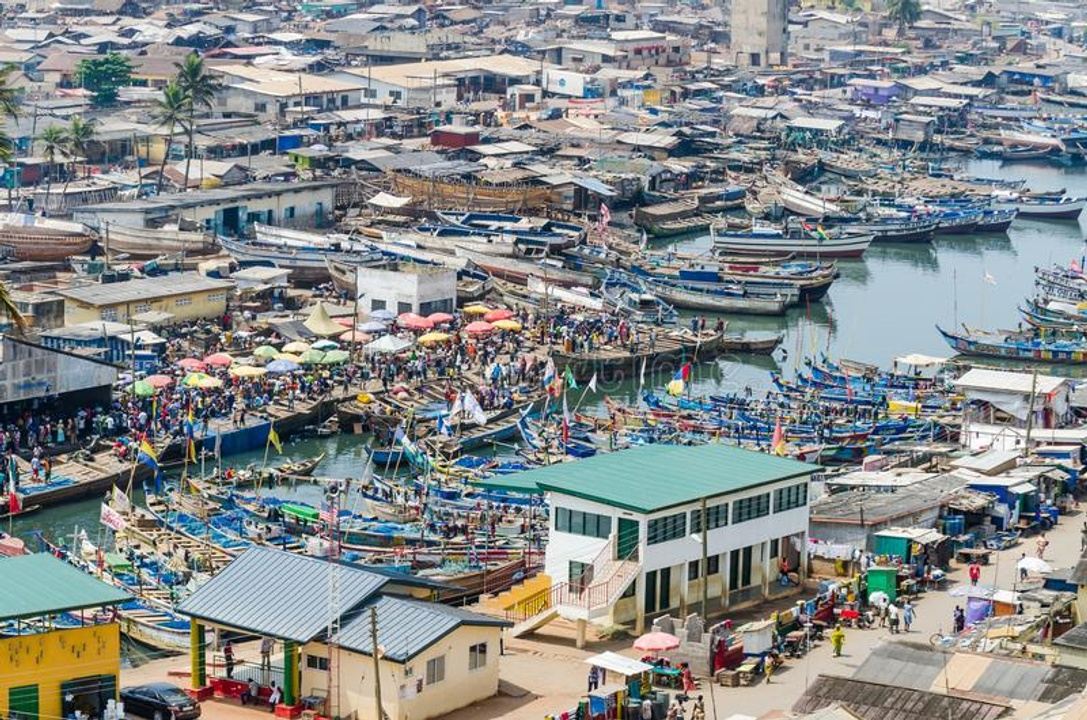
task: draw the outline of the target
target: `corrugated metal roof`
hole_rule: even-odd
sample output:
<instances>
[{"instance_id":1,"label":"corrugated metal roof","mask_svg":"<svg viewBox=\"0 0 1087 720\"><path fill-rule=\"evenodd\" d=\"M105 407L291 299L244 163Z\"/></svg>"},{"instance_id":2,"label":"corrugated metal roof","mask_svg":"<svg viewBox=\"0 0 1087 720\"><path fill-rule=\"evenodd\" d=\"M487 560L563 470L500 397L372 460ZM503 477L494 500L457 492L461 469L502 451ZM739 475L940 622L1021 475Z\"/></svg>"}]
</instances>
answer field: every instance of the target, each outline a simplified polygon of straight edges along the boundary
<instances>
[{"instance_id":1,"label":"corrugated metal roof","mask_svg":"<svg viewBox=\"0 0 1087 720\"><path fill-rule=\"evenodd\" d=\"M65 562L47 554L34 554L0 559L0 621L34 617L62 612L122 603L130 599L129 594L93 578Z\"/></svg>"},{"instance_id":2,"label":"corrugated metal roof","mask_svg":"<svg viewBox=\"0 0 1087 720\"><path fill-rule=\"evenodd\" d=\"M792 708L795 713L810 713L835 704L840 704L863 720L932 720L938 718L954 717L958 720L996 720L1010 708L1006 705L936 693L851 679L820 675Z\"/></svg>"},{"instance_id":3,"label":"corrugated metal roof","mask_svg":"<svg viewBox=\"0 0 1087 720\"><path fill-rule=\"evenodd\" d=\"M944 658L929 647L924 647L912 643L896 642L884 642L878 645L855 672L852 677L857 680L928 690L942 670Z\"/></svg>"},{"instance_id":4,"label":"corrugated metal roof","mask_svg":"<svg viewBox=\"0 0 1087 720\"><path fill-rule=\"evenodd\" d=\"M507 627L511 623L454 607L396 597L382 596L371 605L377 609L377 633L379 646L384 648L384 657L395 662L405 662L422 652L446 635L462 625L500 627ZM368 607L340 631L337 642L340 646L360 653L371 654L373 649L370 622L370 615Z\"/></svg>"},{"instance_id":5,"label":"corrugated metal roof","mask_svg":"<svg viewBox=\"0 0 1087 720\"><path fill-rule=\"evenodd\" d=\"M329 565L326 561L262 547L253 547L241 555L180 605L179 611L198 619L262 635L306 643L318 636L327 627L329 607ZM355 566L339 564L339 606L345 614L364 603L388 583L389 579Z\"/></svg>"},{"instance_id":6,"label":"corrugated metal roof","mask_svg":"<svg viewBox=\"0 0 1087 720\"><path fill-rule=\"evenodd\" d=\"M233 283L203 276L193 271L159 278L146 278L114 283L91 284L57 291L58 295L91 305L111 305L120 303L147 301L154 298L175 296L204 291L233 289Z\"/></svg>"},{"instance_id":7,"label":"corrugated metal roof","mask_svg":"<svg viewBox=\"0 0 1087 720\"><path fill-rule=\"evenodd\" d=\"M519 473L525 482L533 482L542 490L562 493L638 512L647 513L719 495L735 492L786 479L804 477L818 470L817 466L785 458L723 445L691 446L652 445L594 456L575 463L563 463ZM683 483L661 481L674 475L678 467L683 469Z\"/></svg>"}]
</instances>

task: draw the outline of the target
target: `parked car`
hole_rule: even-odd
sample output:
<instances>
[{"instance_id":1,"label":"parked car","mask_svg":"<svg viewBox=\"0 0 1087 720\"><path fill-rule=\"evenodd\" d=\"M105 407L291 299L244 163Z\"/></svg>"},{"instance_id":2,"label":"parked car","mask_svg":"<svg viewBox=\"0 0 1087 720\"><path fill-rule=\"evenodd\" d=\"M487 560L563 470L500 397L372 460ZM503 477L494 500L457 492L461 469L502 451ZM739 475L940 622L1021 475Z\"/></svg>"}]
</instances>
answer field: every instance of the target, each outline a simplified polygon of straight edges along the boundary
<instances>
[{"instance_id":1,"label":"parked car","mask_svg":"<svg viewBox=\"0 0 1087 720\"><path fill-rule=\"evenodd\" d=\"M169 683L157 682L123 689L120 694L126 712L153 720L193 720L201 716L201 706L178 687Z\"/></svg>"}]
</instances>

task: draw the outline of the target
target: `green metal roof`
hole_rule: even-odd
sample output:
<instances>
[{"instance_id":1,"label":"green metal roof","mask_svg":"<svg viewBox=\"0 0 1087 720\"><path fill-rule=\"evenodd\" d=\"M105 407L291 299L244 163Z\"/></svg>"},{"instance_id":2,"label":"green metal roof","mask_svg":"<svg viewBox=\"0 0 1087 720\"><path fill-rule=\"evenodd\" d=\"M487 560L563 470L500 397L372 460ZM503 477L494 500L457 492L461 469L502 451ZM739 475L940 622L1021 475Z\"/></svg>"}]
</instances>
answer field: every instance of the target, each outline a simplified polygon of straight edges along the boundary
<instances>
[{"instance_id":1,"label":"green metal roof","mask_svg":"<svg viewBox=\"0 0 1087 720\"><path fill-rule=\"evenodd\" d=\"M649 445L613 453L599 454L590 458L548 466L517 474L521 483L533 483L541 490L561 493L640 513L649 513L782 480L809 475L819 470L819 466L717 443L698 446Z\"/></svg>"},{"instance_id":2,"label":"green metal roof","mask_svg":"<svg viewBox=\"0 0 1087 720\"><path fill-rule=\"evenodd\" d=\"M123 603L130 599L129 594L103 582L48 554L35 554L0 559L0 621L14 619L35 617L62 612Z\"/></svg>"},{"instance_id":3,"label":"green metal roof","mask_svg":"<svg viewBox=\"0 0 1087 720\"><path fill-rule=\"evenodd\" d=\"M470 484L484 489L497 490L532 495L539 495L544 493L531 478L531 471L524 471L501 475L497 475L471 480Z\"/></svg>"}]
</instances>

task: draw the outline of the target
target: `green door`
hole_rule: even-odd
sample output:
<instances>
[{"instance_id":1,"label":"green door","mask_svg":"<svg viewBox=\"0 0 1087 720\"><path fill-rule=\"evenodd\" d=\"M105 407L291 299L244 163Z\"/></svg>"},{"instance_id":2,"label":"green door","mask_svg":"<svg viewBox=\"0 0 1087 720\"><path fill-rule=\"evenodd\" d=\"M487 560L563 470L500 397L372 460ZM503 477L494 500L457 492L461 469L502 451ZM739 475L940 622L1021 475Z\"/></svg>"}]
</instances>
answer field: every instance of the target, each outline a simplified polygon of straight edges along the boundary
<instances>
[{"instance_id":1,"label":"green door","mask_svg":"<svg viewBox=\"0 0 1087 720\"><path fill-rule=\"evenodd\" d=\"M29 685L27 686L13 687L9 689L8 698L8 705L9 709L8 716L11 720L38 720L39 704L38 685Z\"/></svg>"},{"instance_id":2,"label":"green door","mask_svg":"<svg viewBox=\"0 0 1087 720\"><path fill-rule=\"evenodd\" d=\"M626 518L619 518L617 532L617 559L631 559L636 560L639 540L639 521Z\"/></svg>"}]
</instances>

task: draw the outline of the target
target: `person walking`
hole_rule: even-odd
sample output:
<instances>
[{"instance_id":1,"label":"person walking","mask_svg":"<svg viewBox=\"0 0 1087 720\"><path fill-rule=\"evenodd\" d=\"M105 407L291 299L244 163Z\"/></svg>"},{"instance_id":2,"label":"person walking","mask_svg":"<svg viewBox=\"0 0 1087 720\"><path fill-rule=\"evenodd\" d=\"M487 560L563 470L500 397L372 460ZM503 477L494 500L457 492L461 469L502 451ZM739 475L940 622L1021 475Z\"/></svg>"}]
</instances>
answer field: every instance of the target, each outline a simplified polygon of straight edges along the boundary
<instances>
[{"instance_id":1,"label":"person walking","mask_svg":"<svg viewBox=\"0 0 1087 720\"><path fill-rule=\"evenodd\" d=\"M228 640L223 649L224 660L227 678L232 680L235 664L235 658L233 644Z\"/></svg>"},{"instance_id":2,"label":"person walking","mask_svg":"<svg viewBox=\"0 0 1087 720\"><path fill-rule=\"evenodd\" d=\"M841 623L837 623L834 630L830 633L830 638L833 650L834 657L841 657L843 647L845 638L845 633L842 627Z\"/></svg>"},{"instance_id":3,"label":"person walking","mask_svg":"<svg viewBox=\"0 0 1087 720\"><path fill-rule=\"evenodd\" d=\"M953 624L955 633L959 634L963 632L965 628L965 614L961 607L956 605L953 612Z\"/></svg>"},{"instance_id":4,"label":"person walking","mask_svg":"<svg viewBox=\"0 0 1087 720\"><path fill-rule=\"evenodd\" d=\"M902 624L905 632L910 633L911 626L916 618L916 613L915 608L910 601L906 598L902 610Z\"/></svg>"},{"instance_id":5,"label":"person walking","mask_svg":"<svg viewBox=\"0 0 1087 720\"><path fill-rule=\"evenodd\" d=\"M262 676L266 684L271 670L271 654L274 649L274 639L270 637L266 636L262 638L260 647L261 665Z\"/></svg>"},{"instance_id":6,"label":"person walking","mask_svg":"<svg viewBox=\"0 0 1087 720\"><path fill-rule=\"evenodd\" d=\"M1018 573L1020 582L1025 582L1027 579L1029 574L1024 562L1026 559L1026 553L1022 553L1018 565Z\"/></svg>"},{"instance_id":7,"label":"person walking","mask_svg":"<svg viewBox=\"0 0 1087 720\"><path fill-rule=\"evenodd\" d=\"M897 602L889 604L887 612L888 614L889 629L891 634L898 634L899 630L900 612Z\"/></svg>"},{"instance_id":8,"label":"person walking","mask_svg":"<svg viewBox=\"0 0 1087 720\"><path fill-rule=\"evenodd\" d=\"M1044 559L1044 555L1049 543L1047 536L1043 533L1036 541L1037 557L1040 559Z\"/></svg>"},{"instance_id":9,"label":"person walking","mask_svg":"<svg viewBox=\"0 0 1087 720\"><path fill-rule=\"evenodd\" d=\"M976 561L969 564L968 569L968 573L970 580L972 586L976 586L980 578L981 570L980 565Z\"/></svg>"}]
</instances>

